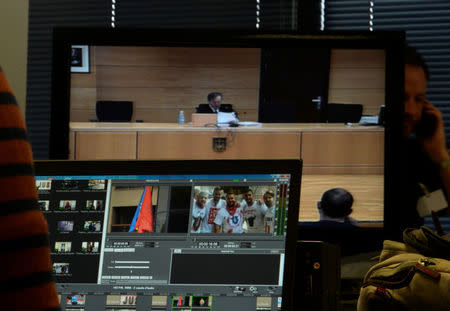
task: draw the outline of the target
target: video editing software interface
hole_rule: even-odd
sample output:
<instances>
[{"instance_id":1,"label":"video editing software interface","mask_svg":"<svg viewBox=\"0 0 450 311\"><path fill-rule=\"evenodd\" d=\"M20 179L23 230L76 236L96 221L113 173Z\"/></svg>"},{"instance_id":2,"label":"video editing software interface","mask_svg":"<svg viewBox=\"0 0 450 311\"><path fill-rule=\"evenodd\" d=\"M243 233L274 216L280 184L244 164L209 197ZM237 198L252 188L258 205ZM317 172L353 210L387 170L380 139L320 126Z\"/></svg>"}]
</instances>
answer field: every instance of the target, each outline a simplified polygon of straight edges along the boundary
<instances>
[{"instance_id":1,"label":"video editing software interface","mask_svg":"<svg viewBox=\"0 0 450 311\"><path fill-rule=\"evenodd\" d=\"M281 310L290 174L244 174L240 175L198 175L36 176L40 205L49 225L52 264L63 310Z\"/></svg>"}]
</instances>

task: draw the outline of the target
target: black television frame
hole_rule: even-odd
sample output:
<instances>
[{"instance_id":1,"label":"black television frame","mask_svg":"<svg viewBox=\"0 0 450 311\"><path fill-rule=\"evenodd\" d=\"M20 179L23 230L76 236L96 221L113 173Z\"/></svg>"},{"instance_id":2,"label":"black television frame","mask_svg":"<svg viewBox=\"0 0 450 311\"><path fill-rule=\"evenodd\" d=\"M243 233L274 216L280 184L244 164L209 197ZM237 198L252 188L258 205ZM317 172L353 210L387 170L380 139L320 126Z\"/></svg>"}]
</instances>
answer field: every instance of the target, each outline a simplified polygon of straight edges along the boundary
<instances>
[{"instance_id":1,"label":"black television frame","mask_svg":"<svg viewBox=\"0 0 450 311\"><path fill-rule=\"evenodd\" d=\"M296 32L267 32L243 30L189 30L102 28L54 28L53 34L52 98L51 102L49 159L67 159L69 154L70 82L70 45L106 45L117 46L121 45L140 46L237 47L255 48L274 47L316 47L358 49L384 49L386 53L385 94L385 142L384 195L384 228L373 230L376 241L393 237L396 231L396 225L401 222L401 216L395 207L403 203L398 193L404 193L401 188L402 178L400 170L402 133L404 81L404 48L405 36L403 31L327 31L311 34L300 34Z\"/></svg>"},{"instance_id":2,"label":"black television frame","mask_svg":"<svg viewBox=\"0 0 450 311\"><path fill-rule=\"evenodd\" d=\"M296 230L299 207L302 170L302 160L172 160L150 161L76 161L41 160L35 162L35 176L64 176L74 175L78 176L101 175L169 175L174 174L178 175L223 174L230 175L243 173L248 174L290 174L288 217L286 236L285 260L283 280L283 310L293 310L294 298L294 280L296 265L296 254L297 234Z\"/></svg>"}]
</instances>

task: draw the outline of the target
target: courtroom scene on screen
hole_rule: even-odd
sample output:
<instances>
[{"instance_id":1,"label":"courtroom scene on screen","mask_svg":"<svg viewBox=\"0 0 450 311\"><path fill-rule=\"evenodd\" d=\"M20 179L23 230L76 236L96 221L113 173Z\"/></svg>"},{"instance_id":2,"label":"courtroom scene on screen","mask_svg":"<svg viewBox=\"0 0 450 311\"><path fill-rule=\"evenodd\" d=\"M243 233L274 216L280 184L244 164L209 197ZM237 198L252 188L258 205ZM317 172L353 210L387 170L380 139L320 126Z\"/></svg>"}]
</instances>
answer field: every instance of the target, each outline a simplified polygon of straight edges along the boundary
<instances>
[{"instance_id":1,"label":"courtroom scene on screen","mask_svg":"<svg viewBox=\"0 0 450 311\"><path fill-rule=\"evenodd\" d=\"M145 123L176 123L179 110L183 110L186 124L190 122L192 114L207 106L216 100L226 108L237 112L239 121L257 121L267 123L335 123L353 122L377 123L375 119L362 116L378 116L381 106L385 104L385 51L381 49L341 49L329 47L281 48L210 47L118 46L100 46L92 45L85 51L90 55L89 71L81 73L72 71L70 75L70 122L90 122L99 118L96 112L98 101L104 110L118 109L120 104L128 112L119 117L130 122L141 121ZM208 95L216 93L222 95L211 99Z\"/></svg>"},{"instance_id":2,"label":"courtroom scene on screen","mask_svg":"<svg viewBox=\"0 0 450 311\"><path fill-rule=\"evenodd\" d=\"M190 127L191 117L203 105L208 106L210 94L221 93L210 100L231 107L238 115L239 121L258 121L264 128L269 122L284 128L287 123L296 123L300 137L294 139L300 146L290 149L293 133L283 134L287 141L267 137L267 150L259 151L261 144L247 137L245 132L229 134L225 152L238 152L244 156L262 157L272 149L288 150L303 160L303 171L299 220L302 225L319 226L330 225L351 219L350 224L359 227L384 227L384 109L386 102L386 50L381 48L352 49L329 46L317 47L271 48L240 47L114 46L91 45L87 50L90 60L88 72L70 72L70 116L71 128L88 128L91 121L99 121L96 111L98 101L113 108L116 102L130 102L133 110L128 122L176 124L180 109L184 111L185 126ZM210 141L203 143L193 134L189 136L181 130L168 138L150 130L138 133L137 145L134 135L128 140L122 132L120 137L137 153L129 156L141 158L162 157L178 158L184 156L178 151L170 153L171 144L202 147L189 149L190 156L195 157L211 152ZM154 232L179 232L202 233L210 231L192 223L191 214L196 213L191 202L188 209L173 205L167 211L156 214ZM351 193L353 200L350 214L328 215L318 208L318 204L326 190L340 187ZM76 158L91 157L94 151L104 156L103 151L92 147L92 136L78 130L71 130L76 137L71 148L77 151ZM131 223L134 213L123 225L113 218L114 226L107 229L112 232L125 231L126 225ZM143 141L149 137L163 146L158 150ZM248 221L242 224L248 227L249 233L253 230ZM209 219L211 232L216 228Z\"/></svg>"},{"instance_id":3,"label":"courtroom scene on screen","mask_svg":"<svg viewBox=\"0 0 450 311\"><path fill-rule=\"evenodd\" d=\"M275 217L277 213L276 203L278 198L276 196L276 186L268 185L236 186L194 186L194 198L191 209L191 216L190 233L218 233L239 234L246 233L273 234L278 219Z\"/></svg>"}]
</instances>

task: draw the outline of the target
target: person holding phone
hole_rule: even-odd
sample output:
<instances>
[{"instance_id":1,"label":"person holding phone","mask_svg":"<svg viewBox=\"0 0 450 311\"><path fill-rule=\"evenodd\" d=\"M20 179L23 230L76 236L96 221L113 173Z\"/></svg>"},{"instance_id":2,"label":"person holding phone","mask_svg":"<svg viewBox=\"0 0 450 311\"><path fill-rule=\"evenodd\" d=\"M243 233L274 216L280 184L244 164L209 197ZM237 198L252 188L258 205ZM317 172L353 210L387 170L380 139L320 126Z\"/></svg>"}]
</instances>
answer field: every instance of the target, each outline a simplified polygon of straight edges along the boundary
<instances>
[{"instance_id":1,"label":"person holding phone","mask_svg":"<svg viewBox=\"0 0 450 311\"><path fill-rule=\"evenodd\" d=\"M443 198L442 202L448 206L450 190L450 157L447 149L442 114L426 97L427 83L429 79L429 73L428 68L423 58L414 48L407 46L405 50L405 75L404 118L403 134L406 139L406 150L404 172L406 179L405 207L409 210L403 212L403 228L423 225L423 218L419 216L418 205L422 204L424 195L435 192ZM450 217L450 209L443 204L442 208Z\"/></svg>"}]
</instances>

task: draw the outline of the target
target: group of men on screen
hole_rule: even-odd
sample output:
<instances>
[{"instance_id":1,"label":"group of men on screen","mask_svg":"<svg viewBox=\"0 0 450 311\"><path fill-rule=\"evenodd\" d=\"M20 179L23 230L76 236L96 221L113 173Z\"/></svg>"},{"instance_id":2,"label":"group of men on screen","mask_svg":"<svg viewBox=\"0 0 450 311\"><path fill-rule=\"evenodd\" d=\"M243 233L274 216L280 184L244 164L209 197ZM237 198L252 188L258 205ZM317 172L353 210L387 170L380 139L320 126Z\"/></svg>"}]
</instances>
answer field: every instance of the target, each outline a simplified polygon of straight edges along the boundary
<instances>
[{"instance_id":1,"label":"group of men on screen","mask_svg":"<svg viewBox=\"0 0 450 311\"><path fill-rule=\"evenodd\" d=\"M213 192L213 197L208 200L209 195L205 192L198 193L195 198L192 210L192 220L191 233L273 233L274 225L274 217L275 207L274 205L275 193L269 190L264 193L263 200L255 200L252 189L247 189L243 194L243 200L239 203L234 192L228 192L223 200L223 193L222 188L216 187Z\"/></svg>"}]
</instances>

